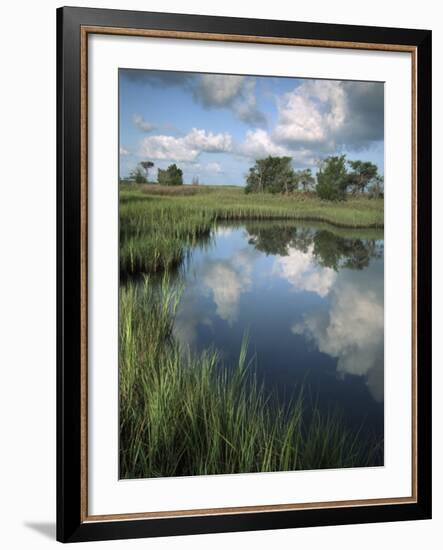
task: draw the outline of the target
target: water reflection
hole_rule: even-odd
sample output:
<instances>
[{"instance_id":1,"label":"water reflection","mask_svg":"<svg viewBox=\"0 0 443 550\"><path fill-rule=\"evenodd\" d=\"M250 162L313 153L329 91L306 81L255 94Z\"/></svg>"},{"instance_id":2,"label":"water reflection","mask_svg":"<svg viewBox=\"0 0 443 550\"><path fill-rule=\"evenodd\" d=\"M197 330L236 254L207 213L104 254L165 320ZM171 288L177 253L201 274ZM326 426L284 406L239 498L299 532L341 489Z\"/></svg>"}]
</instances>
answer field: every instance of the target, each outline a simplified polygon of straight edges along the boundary
<instances>
[{"instance_id":1,"label":"water reflection","mask_svg":"<svg viewBox=\"0 0 443 550\"><path fill-rule=\"evenodd\" d=\"M383 399L383 340L384 322L382 277L352 277L353 274L343 270L330 290L331 296L329 302L317 310L308 312L303 316L303 320L293 324L291 330L295 335L303 335L314 342L320 351L337 359L337 373L341 376L348 374L366 377L366 382L373 397L379 401Z\"/></svg>"},{"instance_id":2,"label":"water reflection","mask_svg":"<svg viewBox=\"0 0 443 550\"><path fill-rule=\"evenodd\" d=\"M329 293L337 278L336 272L331 267L321 267L316 264L316 257L314 254L314 245L312 244L307 247L306 251L291 247L288 250L285 256L277 258L275 262L275 272L282 277L286 278L296 290L314 292L321 297L325 297Z\"/></svg>"},{"instance_id":3,"label":"water reflection","mask_svg":"<svg viewBox=\"0 0 443 550\"><path fill-rule=\"evenodd\" d=\"M249 243L258 250L268 255L289 256L293 250L303 253L308 253L318 267L326 267L337 271L341 268L357 269L362 270L368 266L371 259L383 257L383 240L382 232L369 230L361 232L361 236L356 236L360 230L354 230L352 236L346 236L346 230L340 229L314 229L310 227L296 227L292 225L272 222L258 222L245 226L249 236Z\"/></svg>"},{"instance_id":4,"label":"water reflection","mask_svg":"<svg viewBox=\"0 0 443 550\"><path fill-rule=\"evenodd\" d=\"M383 267L383 233L375 230L358 231L332 230L325 227L262 222L247 224L241 227L219 227L213 236L211 246L193 253L184 272L185 290L174 328L175 335L182 344L198 351L210 347L217 348L227 363L236 361L244 333L248 330L251 353L255 354L258 368L266 384L287 393L308 376L313 390L326 405L339 404L357 424L364 419L378 434L383 432L384 324Z\"/></svg>"},{"instance_id":5,"label":"water reflection","mask_svg":"<svg viewBox=\"0 0 443 550\"><path fill-rule=\"evenodd\" d=\"M251 248L244 248L237 251L228 259L209 260L203 267L201 274L201 279L203 284L207 291L211 294L216 305L216 311L220 318L226 321L231 325L237 320L238 314L238 307L241 294L245 292L250 288L252 280L251 275L254 262L257 256Z\"/></svg>"}]
</instances>

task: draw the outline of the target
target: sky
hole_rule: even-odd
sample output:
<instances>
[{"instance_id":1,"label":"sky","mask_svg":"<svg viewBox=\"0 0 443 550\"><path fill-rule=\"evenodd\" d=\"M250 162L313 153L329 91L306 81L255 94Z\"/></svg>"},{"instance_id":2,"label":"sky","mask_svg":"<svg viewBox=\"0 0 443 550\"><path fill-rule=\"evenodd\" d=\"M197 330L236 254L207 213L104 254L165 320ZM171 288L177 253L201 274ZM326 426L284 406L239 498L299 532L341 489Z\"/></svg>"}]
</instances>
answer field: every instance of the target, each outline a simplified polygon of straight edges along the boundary
<instances>
[{"instance_id":1,"label":"sky","mask_svg":"<svg viewBox=\"0 0 443 550\"><path fill-rule=\"evenodd\" d=\"M269 156L292 156L294 169L310 168L316 173L318 160L329 155L346 154L348 159L371 161L377 165L380 173L384 173L384 83L309 79L266 76L253 76L119 69L119 118L120 177L126 177L139 162L149 160L155 164L149 175L150 180L156 179L157 170L175 162L183 171L184 183L191 183L194 177L202 184L221 185L244 185L246 175L255 160Z\"/></svg>"}]
</instances>

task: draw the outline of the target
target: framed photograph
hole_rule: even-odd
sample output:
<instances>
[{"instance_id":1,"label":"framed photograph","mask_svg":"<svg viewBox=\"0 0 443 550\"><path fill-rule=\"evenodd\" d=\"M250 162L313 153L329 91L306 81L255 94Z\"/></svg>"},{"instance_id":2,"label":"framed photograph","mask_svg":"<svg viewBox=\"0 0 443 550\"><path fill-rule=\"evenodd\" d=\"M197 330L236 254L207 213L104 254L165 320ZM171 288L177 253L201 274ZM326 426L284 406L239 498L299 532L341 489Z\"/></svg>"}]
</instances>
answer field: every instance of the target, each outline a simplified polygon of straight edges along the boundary
<instances>
[{"instance_id":1,"label":"framed photograph","mask_svg":"<svg viewBox=\"0 0 443 550\"><path fill-rule=\"evenodd\" d=\"M60 8L57 13L58 129L58 455L57 540L67 542L420 519L431 518L431 31L78 8Z\"/></svg>"}]
</instances>

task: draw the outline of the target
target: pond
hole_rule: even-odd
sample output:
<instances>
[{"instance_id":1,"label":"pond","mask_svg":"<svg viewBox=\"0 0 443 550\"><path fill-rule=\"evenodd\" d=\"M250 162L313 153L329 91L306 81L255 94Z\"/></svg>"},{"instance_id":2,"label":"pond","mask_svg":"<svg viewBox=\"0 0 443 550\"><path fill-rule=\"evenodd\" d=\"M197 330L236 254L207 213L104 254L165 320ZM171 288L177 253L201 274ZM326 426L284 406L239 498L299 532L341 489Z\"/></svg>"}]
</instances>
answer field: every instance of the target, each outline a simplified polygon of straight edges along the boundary
<instances>
[{"instance_id":1,"label":"pond","mask_svg":"<svg viewBox=\"0 0 443 550\"><path fill-rule=\"evenodd\" d=\"M360 429L362 434L383 439L384 414L384 247L382 230L345 230L326 226L262 221L245 223L241 225L219 225L214 230L209 243L194 249L182 268L184 289L174 326L174 335L183 347L198 352L208 348L217 349L225 365L235 364L238 360L243 338L248 337L248 356L255 363L259 378L266 388L287 400L303 385L312 401L325 411L339 410L349 428Z\"/></svg>"}]
</instances>

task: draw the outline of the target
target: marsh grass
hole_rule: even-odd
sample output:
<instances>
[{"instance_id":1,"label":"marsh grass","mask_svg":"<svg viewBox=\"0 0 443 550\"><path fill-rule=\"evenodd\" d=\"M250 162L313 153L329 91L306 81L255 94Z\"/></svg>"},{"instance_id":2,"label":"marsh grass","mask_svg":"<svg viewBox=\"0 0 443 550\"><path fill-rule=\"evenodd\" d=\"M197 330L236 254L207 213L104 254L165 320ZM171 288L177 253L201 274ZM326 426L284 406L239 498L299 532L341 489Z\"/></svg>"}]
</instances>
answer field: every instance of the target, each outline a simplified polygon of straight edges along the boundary
<instances>
[{"instance_id":1,"label":"marsh grass","mask_svg":"<svg viewBox=\"0 0 443 550\"><path fill-rule=\"evenodd\" d=\"M338 413L322 414L316 406L305 415L305 399L302 387L295 393L290 403L284 405L276 395L267 394L257 378L254 360L247 360L247 338L243 342L236 365L228 368L213 350L194 355L180 347L173 337L173 325L182 290L179 284L173 284L166 274L159 285L146 276L142 284L123 286L120 291L120 360L119 364L120 418L120 478L129 478L280 471L374 465L378 459L374 454L377 446L345 428Z\"/></svg>"},{"instance_id":2,"label":"marsh grass","mask_svg":"<svg viewBox=\"0 0 443 550\"><path fill-rule=\"evenodd\" d=\"M161 196L193 196L200 193L210 192L211 188L207 186L189 185L169 186L165 185L152 184L140 186L140 191L148 195Z\"/></svg>"},{"instance_id":3,"label":"marsh grass","mask_svg":"<svg viewBox=\"0 0 443 550\"><path fill-rule=\"evenodd\" d=\"M205 211L190 211L180 206L173 208L165 208L155 203L140 201L129 201L120 205L120 271L122 275L141 273L151 273L176 267L181 263L189 249L209 238L211 229L213 225L213 216Z\"/></svg>"},{"instance_id":4,"label":"marsh grass","mask_svg":"<svg viewBox=\"0 0 443 550\"><path fill-rule=\"evenodd\" d=\"M310 194L296 193L292 196L261 194L245 195L242 189L233 187L179 186L165 189L164 186L148 185L136 189L132 186L122 185L120 191L120 271L122 275L157 272L177 267L191 248L209 238L212 226L218 222L232 222L250 220L304 220L329 223L336 227L367 228L383 228L383 200L373 200L363 197L350 199L344 203L327 203Z\"/></svg>"}]
</instances>

